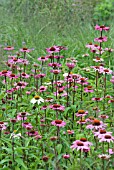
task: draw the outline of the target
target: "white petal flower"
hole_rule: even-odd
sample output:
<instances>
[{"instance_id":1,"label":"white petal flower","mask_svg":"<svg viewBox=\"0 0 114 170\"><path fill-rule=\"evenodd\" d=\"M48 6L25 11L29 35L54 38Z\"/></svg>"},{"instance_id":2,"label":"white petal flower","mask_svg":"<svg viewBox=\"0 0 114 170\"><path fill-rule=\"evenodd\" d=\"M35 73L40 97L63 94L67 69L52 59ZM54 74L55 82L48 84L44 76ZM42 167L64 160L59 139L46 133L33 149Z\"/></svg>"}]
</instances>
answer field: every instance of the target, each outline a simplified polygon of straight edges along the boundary
<instances>
[{"instance_id":1,"label":"white petal flower","mask_svg":"<svg viewBox=\"0 0 114 170\"><path fill-rule=\"evenodd\" d=\"M38 105L42 102L44 102L44 99L42 97L38 96L34 96L33 100L32 98L30 102L33 104L38 103Z\"/></svg>"},{"instance_id":2,"label":"white petal flower","mask_svg":"<svg viewBox=\"0 0 114 170\"><path fill-rule=\"evenodd\" d=\"M16 134L13 132L10 137L11 138L18 138L22 137L21 134L22 133Z\"/></svg>"}]
</instances>

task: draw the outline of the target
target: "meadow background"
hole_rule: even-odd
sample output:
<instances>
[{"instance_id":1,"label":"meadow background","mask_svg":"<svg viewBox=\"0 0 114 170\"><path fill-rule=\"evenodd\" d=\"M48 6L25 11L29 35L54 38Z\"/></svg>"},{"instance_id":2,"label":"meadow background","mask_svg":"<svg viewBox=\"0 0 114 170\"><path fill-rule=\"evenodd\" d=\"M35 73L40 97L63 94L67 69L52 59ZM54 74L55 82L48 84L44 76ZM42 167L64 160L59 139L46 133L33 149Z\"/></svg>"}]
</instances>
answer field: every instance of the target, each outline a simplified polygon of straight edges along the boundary
<instances>
[{"instance_id":1,"label":"meadow background","mask_svg":"<svg viewBox=\"0 0 114 170\"><path fill-rule=\"evenodd\" d=\"M69 49L68 55L73 57L81 53L85 52L85 44L91 41L97 35L93 28L97 24L104 24L111 27L110 34L110 41L109 42L112 49L114 45L114 31L113 27L114 23L114 0L87 0L89 1L83 0L31 0L0 0L0 42L1 46L11 45L18 49L18 48L22 47L22 43L26 41L26 45L30 48L34 48L33 56L34 58L41 55L45 55L45 48L54 45L54 44L67 46ZM0 57L3 57L2 54Z\"/></svg>"}]
</instances>

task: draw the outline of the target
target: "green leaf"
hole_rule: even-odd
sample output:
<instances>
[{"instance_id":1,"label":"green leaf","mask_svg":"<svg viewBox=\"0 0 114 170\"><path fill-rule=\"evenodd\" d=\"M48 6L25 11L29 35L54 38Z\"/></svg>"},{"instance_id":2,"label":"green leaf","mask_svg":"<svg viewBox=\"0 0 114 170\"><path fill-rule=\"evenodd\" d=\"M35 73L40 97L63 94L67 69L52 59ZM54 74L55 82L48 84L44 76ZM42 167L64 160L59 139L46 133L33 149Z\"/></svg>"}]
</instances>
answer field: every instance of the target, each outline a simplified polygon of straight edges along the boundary
<instances>
[{"instance_id":1,"label":"green leaf","mask_svg":"<svg viewBox=\"0 0 114 170\"><path fill-rule=\"evenodd\" d=\"M15 161L25 169L25 170L28 169L21 158L16 158Z\"/></svg>"},{"instance_id":2,"label":"green leaf","mask_svg":"<svg viewBox=\"0 0 114 170\"><path fill-rule=\"evenodd\" d=\"M58 144L56 148L58 152L59 155L61 153L62 145L63 144Z\"/></svg>"}]
</instances>

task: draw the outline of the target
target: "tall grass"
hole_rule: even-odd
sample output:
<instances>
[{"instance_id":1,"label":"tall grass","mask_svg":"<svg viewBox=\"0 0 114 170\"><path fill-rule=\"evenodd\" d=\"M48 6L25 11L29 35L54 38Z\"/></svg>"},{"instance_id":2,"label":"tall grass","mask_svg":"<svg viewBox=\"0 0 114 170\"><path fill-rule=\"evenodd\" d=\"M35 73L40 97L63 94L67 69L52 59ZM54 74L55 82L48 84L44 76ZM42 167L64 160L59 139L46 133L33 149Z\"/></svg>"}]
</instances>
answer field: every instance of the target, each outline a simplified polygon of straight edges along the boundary
<instances>
[{"instance_id":1,"label":"tall grass","mask_svg":"<svg viewBox=\"0 0 114 170\"><path fill-rule=\"evenodd\" d=\"M77 56L80 52L85 51L85 44L95 37L93 30L94 23L92 21L92 16L95 4L99 1L95 0L95 1L88 0L88 3L84 0L80 1L62 0L63 1L56 0L50 1L52 0L36 0L32 1L28 0L1 0L0 3L1 3L0 7L1 25L0 27L1 31L0 37L0 42L3 46L7 44L10 45L14 45L17 49L22 46L22 42L25 42L28 47L37 49L35 53L33 53L34 57L37 55L44 55L46 51L41 51L46 47L51 46L55 44L69 46L69 55ZM111 29L111 41L114 36L114 31ZM113 27L113 23L109 26ZM108 23L103 23L106 24ZM113 45L113 41L112 42Z\"/></svg>"}]
</instances>

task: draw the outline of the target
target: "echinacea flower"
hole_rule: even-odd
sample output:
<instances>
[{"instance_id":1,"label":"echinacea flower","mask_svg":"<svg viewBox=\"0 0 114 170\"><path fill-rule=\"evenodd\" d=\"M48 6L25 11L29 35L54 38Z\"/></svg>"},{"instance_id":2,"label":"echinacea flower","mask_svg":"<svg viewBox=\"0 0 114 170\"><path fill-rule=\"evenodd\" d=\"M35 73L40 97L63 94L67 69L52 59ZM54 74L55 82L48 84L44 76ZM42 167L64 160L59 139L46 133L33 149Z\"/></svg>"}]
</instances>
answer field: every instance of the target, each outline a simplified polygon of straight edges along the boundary
<instances>
[{"instance_id":1,"label":"echinacea flower","mask_svg":"<svg viewBox=\"0 0 114 170\"><path fill-rule=\"evenodd\" d=\"M103 37L95 38L94 41L101 42L99 43L106 42L107 41L107 37L105 36Z\"/></svg>"},{"instance_id":2,"label":"echinacea flower","mask_svg":"<svg viewBox=\"0 0 114 170\"><path fill-rule=\"evenodd\" d=\"M66 63L66 65L71 71L75 66L75 64L73 63Z\"/></svg>"},{"instance_id":3,"label":"echinacea flower","mask_svg":"<svg viewBox=\"0 0 114 170\"><path fill-rule=\"evenodd\" d=\"M46 91L47 90L47 86L40 86L39 91L42 92Z\"/></svg>"},{"instance_id":4,"label":"echinacea flower","mask_svg":"<svg viewBox=\"0 0 114 170\"><path fill-rule=\"evenodd\" d=\"M84 92L89 93L95 92L94 91L92 86L88 86L84 88Z\"/></svg>"},{"instance_id":5,"label":"echinacea flower","mask_svg":"<svg viewBox=\"0 0 114 170\"><path fill-rule=\"evenodd\" d=\"M106 126L102 121L95 119L91 122L93 123L86 126L87 129L94 129L98 130L99 129L107 127Z\"/></svg>"},{"instance_id":6,"label":"echinacea flower","mask_svg":"<svg viewBox=\"0 0 114 170\"><path fill-rule=\"evenodd\" d=\"M96 97L91 99L94 101L98 101L96 102L101 101L102 101L103 98L100 98Z\"/></svg>"},{"instance_id":7,"label":"echinacea flower","mask_svg":"<svg viewBox=\"0 0 114 170\"><path fill-rule=\"evenodd\" d=\"M22 52L27 53L31 52L31 50L25 47L19 50Z\"/></svg>"},{"instance_id":8,"label":"echinacea flower","mask_svg":"<svg viewBox=\"0 0 114 170\"><path fill-rule=\"evenodd\" d=\"M87 150L89 151L91 149L87 146L89 145L79 140L75 140L77 141L74 141L70 148L74 149L72 150L77 149L77 151L80 150L82 151Z\"/></svg>"},{"instance_id":9,"label":"echinacea flower","mask_svg":"<svg viewBox=\"0 0 114 170\"><path fill-rule=\"evenodd\" d=\"M39 56L38 61L40 61L44 62L48 60L48 58L44 56L41 57L40 58Z\"/></svg>"},{"instance_id":10,"label":"echinacea flower","mask_svg":"<svg viewBox=\"0 0 114 170\"><path fill-rule=\"evenodd\" d=\"M112 78L110 80L111 83L114 84L114 76L112 76Z\"/></svg>"},{"instance_id":11,"label":"echinacea flower","mask_svg":"<svg viewBox=\"0 0 114 170\"><path fill-rule=\"evenodd\" d=\"M110 116L106 115L100 115L99 118L103 119L103 120L108 118Z\"/></svg>"},{"instance_id":12,"label":"echinacea flower","mask_svg":"<svg viewBox=\"0 0 114 170\"><path fill-rule=\"evenodd\" d=\"M107 31L109 31L110 27L106 27L105 25L98 26L100 25L96 25L95 28L95 30L104 31L102 30Z\"/></svg>"},{"instance_id":13,"label":"echinacea flower","mask_svg":"<svg viewBox=\"0 0 114 170\"><path fill-rule=\"evenodd\" d=\"M60 70L56 70L58 69L54 70L50 70L50 72L54 73L56 75L60 73L62 71Z\"/></svg>"},{"instance_id":14,"label":"echinacea flower","mask_svg":"<svg viewBox=\"0 0 114 170\"><path fill-rule=\"evenodd\" d=\"M46 48L46 51L51 54L54 53L56 53L60 51L60 48L57 46L53 46L49 48Z\"/></svg>"},{"instance_id":15,"label":"echinacea flower","mask_svg":"<svg viewBox=\"0 0 114 170\"><path fill-rule=\"evenodd\" d=\"M11 79L17 79L18 77L18 76L12 73L10 74L8 74L7 77L9 77Z\"/></svg>"},{"instance_id":16,"label":"echinacea flower","mask_svg":"<svg viewBox=\"0 0 114 170\"><path fill-rule=\"evenodd\" d=\"M88 146L94 145L90 142L86 140L88 139L84 138L80 138L80 140L77 140L73 142L73 144L74 146L77 142L81 142Z\"/></svg>"},{"instance_id":17,"label":"echinacea flower","mask_svg":"<svg viewBox=\"0 0 114 170\"><path fill-rule=\"evenodd\" d=\"M107 150L107 151L110 155L114 154L114 148L112 149Z\"/></svg>"},{"instance_id":18,"label":"echinacea flower","mask_svg":"<svg viewBox=\"0 0 114 170\"><path fill-rule=\"evenodd\" d=\"M111 70L107 68L103 68L102 72L106 74L112 74L112 70Z\"/></svg>"},{"instance_id":19,"label":"echinacea flower","mask_svg":"<svg viewBox=\"0 0 114 170\"><path fill-rule=\"evenodd\" d=\"M23 72L22 74L21 72L21 77L23 78L27 78L26 79L30 77L29 75Z\"/></svg>"},{"instance_id":20,"label":"echinacea flower","mask_svg":"<svg viewBox=\"0 0 114 170\"><path fill-rule=\"evenodd\" d=\"M100 137L98 138L100 138L99 142L106 142L111 143L109 142L114 142L114 137L110 134L106 134Z\"/></svg>"},{"instance_id":21,"label":"echinacea flower","mask_svg":"<svg viewBox=\"0 0 114 170\"><path fill-rule=\"evenodd\" d=\"M4 50L9 51L14 50L14 47L12 46L8 46L4 48Z\"/></svg>"},{"instance_id":22,"label":"echinacea flower","mask_svg":"<svg viewBox=\"0 0 114 170\"><path fill-rule=\"evenodd\" d=\"M106 135L111 135L112 133L113 132L108 132L104 129L99 129L99 131L95 131L93 132L95 137L96 135L99 139Z\"/></svg>"},{"instance_id":23,"label":"echinacea flower","mask_svg":"<svg viewBox=\"0 0 114 170\"><path fill-rule=\"evenodd\" d=\"M25 133L27 134L27 135L31 137L35 137L35 136L39 135L38 131L28 129L31 131Z\"/></svg>"},{"instance_id":24,"label":"echinacea flower","mask_svg":"<svg viewBox=\"0 0 114 170\"><path fill-rule=\"evenodd\" d=\"M23 125L22 126L27 129L27 128L32 129L34 127L30 124L32 123L25 122L21 124Z\"/></svg>"},{"instance_id":25,"label":"echinacea flower","mask_svg":"<svg viewBox=\"0 0 114 170\"><path fill-rule=\"evenodd\" d=\"M67 130L67 133L70 135L74 134L74 130Z\"/></svg>"},{"instance_id":26,"label":"echinacea flower","mask_svg":"<svg viewBox=\"0 0 114 170\"><path fill-rule=\"evenodd\" d=\"M55 69L56 68L61 67L61 64L57 63L50 63L47 65Z\"/></svg>"},{"instance_id":27,"label":"echinacea flower","mask_svg":"<svg viewBox=\"0 0 114 170\"><path fill-rule=\"evenodd\" d=\"M38 105L43 102L44 102L44 99L41 97L37 95L35 97L34 95L34 99L33 97L30 102L33 104L38 103Z\"/></svg>"},{"instance_id":28,"label":"echinacea flower","mask_svg":"<svg viewBox=\"0 0 114 170\"><path fill-rule=\"evenodd\" d=\"M110 155L105 154L101 154L97 156L102 159L107 160L110 158Z\"/></svg>"},{"instance_id":29,"label":"echinacea flower","mask_svg":"<svg viewBox=\"0 0 114 170\"><path fill-rule=\"evenodd\" d=\"M11 138L19 138L17 139L21 138L22 138L22 137L21 133L16 134L13 132L10 137Z\"/></svg>"},{"instance_id":30,"label":"echinacea flower","mask_svg":"<svg viewBox=\"0 0 114 170\"><path fill-rule=\"evenodd\" d=\"M0 122L0 131L3 130L4 130L8 127L5 126L9 123L5 122Z\"/></svg>"},{"instance_id":31,"label":"echinacea flower","mask_svg":"<svg viewBox=\"0 0 114 170\"><path fill-rule=\"evenodd\" d=\"M17 120L26 120L28 115L31 115L27 112L21 112L17 114Z\"/></svg>"},{"instance_id":32,"label":"echinacea flower","mask_svg":"<svg viewBox=\"0 0 114 170\"><path fill-rule=\"evenodd\" d=\"M21 89L19 88L23 89L29 84L26 82L21 81L17 83L14 83L14 85L17 89Z\"/></svg>"},{"instance_id":33,"label":"echinacea flower","mask_svg":"<svg viewBox=\"0 0 114 170\"><path fill-rule=\"evenodd\" d=\"M93 59L93 61L98 62L103 62L105 60L99 57L95 57L95 59Z\"/></svg>"},{"instance_id":34,"label":"echinacea flower","mask_svg":"<svg viewBox=\"0 0 114 170\"><path fill-rule=\"evenodd\" d=\"M88 81L88 78L82 77L81 78L80 77L78 81L77 79L77 83L81 84L82 85L87 85L88 84L87 79Z\"/></svg>"},{"instance_id":35,"label":"echinacea flower","mask_svg":"<svg viewBox=\"0 0 114 170\"><path fill-rule=\"evenodd\" d=\"M65 159L69 159L70 157L70 155L68 154L64 154L63 157Z\"/></svg>"},{"instance_id":36,"label":"echinacea flower","mask_svg":"<svg viewBox=\"0 0 114 170\"><path fill-rule=\"evenodd\" d=\"M50 105L50 108L53 110L64 111L65 110L65 106L58 104L52 104L54 105Z\"/></svg>"},{"instance_id":37,"label":"echinacea flower","mask_svg":"<svg viewBox=\"0 0 114 170\"><path fill-rule=\"evenodd\" d=\"M51 122L52 125L60 127L64 127L66 124L67 123L61 120L55 120Z\"/></svg>"},{"instance_id":38,"label":"echinacea flower","mask_svg":"<svg viewBox=\"0 0 114 170\"><path fill-rule=\"evenodd\" d=\"M77 110L79 111L75 114L77 117L82 117L88 114L88 111L81 110Z\"/></svg>"}]
</instances>

